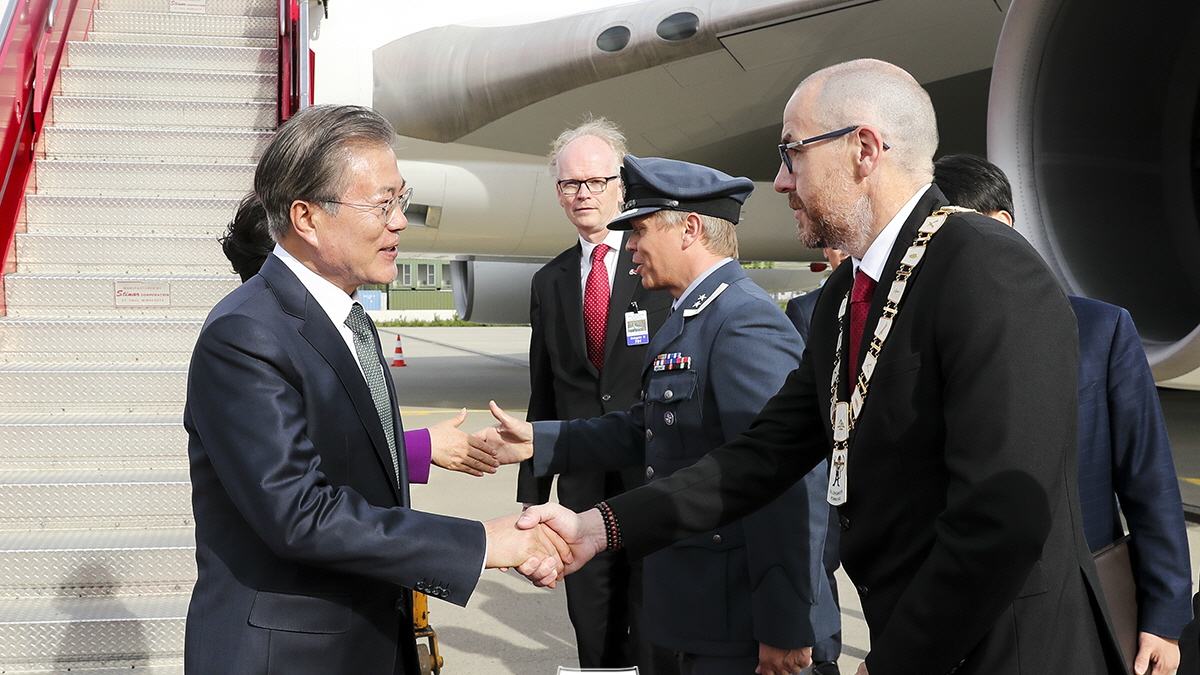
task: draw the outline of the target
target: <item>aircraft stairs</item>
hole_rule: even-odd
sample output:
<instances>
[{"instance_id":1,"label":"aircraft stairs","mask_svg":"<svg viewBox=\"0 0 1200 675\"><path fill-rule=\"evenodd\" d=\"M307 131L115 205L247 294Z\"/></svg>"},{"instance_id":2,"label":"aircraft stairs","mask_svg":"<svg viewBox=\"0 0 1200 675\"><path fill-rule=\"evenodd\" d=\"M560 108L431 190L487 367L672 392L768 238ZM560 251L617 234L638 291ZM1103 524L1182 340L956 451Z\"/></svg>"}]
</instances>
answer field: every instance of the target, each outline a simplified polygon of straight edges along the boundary
<instances>
[{"instance_id":1,"label":"aircraft stairs","mask_svg":"<svg viewBox=\"0 0 1200 675\"><path fill-rule=\"evenodd\" d=\"M44 129L16 243L16 272L5 277L7 317L0 318L0 623L0 673L82 672L96 675L119 672L182 673L183 622L196 571L183 413L188 358L203 318L215 302L238 284L215 240L252 184L253 163L277 124L278 0L207 0L207 14L169 13L167 0L101 0L86 41L70 43L51 112L54 124Z\"/></svg>"}]
</instances>

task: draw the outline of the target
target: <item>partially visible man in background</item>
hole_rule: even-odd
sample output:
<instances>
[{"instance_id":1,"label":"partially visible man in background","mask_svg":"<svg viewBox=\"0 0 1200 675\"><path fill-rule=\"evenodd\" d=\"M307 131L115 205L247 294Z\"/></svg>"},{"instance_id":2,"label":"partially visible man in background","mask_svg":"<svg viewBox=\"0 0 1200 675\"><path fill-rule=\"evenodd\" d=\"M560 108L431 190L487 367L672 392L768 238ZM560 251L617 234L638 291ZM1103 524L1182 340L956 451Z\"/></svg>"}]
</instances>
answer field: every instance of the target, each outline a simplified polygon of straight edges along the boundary
<instances>
[{"instance_id":1,"label":"partially visible man in background","mask_svg":"<svg viewBox=\"0 0 1200 675\"><path fill-rule=\"evenodd\" d=\"M1121 515L1129 526L1138 604L1138 640L1133 666L1136 673L1170 674L1179 664L1178 638L1192 615L1190 560L1182 504L1168 436L1153 376L1131 316L1125 309L1094 299L1068 295L1079 329L1079 490L1084 528L1089 547L1094 553L1125 536ZM1015 222L1010 182L1000 169L986 160L972 155L949 155L935 162L934 180L951 203L973 209L1011 225Z\"/></svg>"},{"instance_id":2,"label":"partially visible man in background","mask_svg":"<svg viewBox=\"0 0 1200 675\"><path fill-rule=\"evenodd\" d=\"M666 318L672 297L666 292L645 290L635 273L630 252L625 249L628 233L608 230L606 226L617 214L622 201L621 160L625 152L625 138L615 123L600 117L563 132L551 145L550 164L560 203L579 240L534 274L531 291L530 396L528 421L587 418L630 409L639 398L641 369L646 357L646 345ZM638 665L641 675L670 675L679 671L673 653L642 640L641 560L631 560L625 551L602 554L584 570L565 581L569 616L575 631L581 668L615 668ZM640 467L621 471L572 470L558 475L559 503L578 512L645 482ZM543 504L550 498L553 476L534 478L531 463L522 464L518 480L518 500L526 504Z\"/></svg>"}]
</instances>

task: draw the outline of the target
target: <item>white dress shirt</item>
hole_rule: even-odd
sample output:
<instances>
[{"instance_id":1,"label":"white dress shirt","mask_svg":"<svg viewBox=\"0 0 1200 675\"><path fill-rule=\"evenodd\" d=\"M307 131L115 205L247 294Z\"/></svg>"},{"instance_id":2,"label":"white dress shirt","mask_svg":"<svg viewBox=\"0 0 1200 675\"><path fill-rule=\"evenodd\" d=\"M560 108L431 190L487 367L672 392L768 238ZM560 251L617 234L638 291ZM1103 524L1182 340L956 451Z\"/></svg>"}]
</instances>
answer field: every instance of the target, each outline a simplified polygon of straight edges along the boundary
<instances>
[{"instance_id":1,"label":"white dress shirt","mask_svg":"<svg viewBox=\"0 0 1200 675\"><path fill-rule=\"evenodd\" d=\"M884 266L903 225L915 208L917 202L930 188L932 184L926 184L915 193L900 209L893 217L872 243L861 260L851 257L855 274L860 268L870 277L878 283L884 271Z\"/></svg>"},{"instance_id":2,"label":"white dress shirt","mask_svg":"<svg viewBox=\"0 0 1200 675\"><path fill-rule=\"evenodd\" d=\"M603 241L610 248L603 258L608 276L608 287L610 297L615 275L615 269L620 249L623 245L624 231L610 230ZM585 299L586 291L586 283L592 267L591 259L592 253L597 245L588 241L580 236L580 242L582 247L580 284L581 292L581 301Z\"/></svg>"},{"instance_id":3,"label":"white dress shirt","mask_svg":"<svg viewBox=\"0 0 1200 675\"><path fill-rule=\"evenodd\" d=\"M345 324L354 303L358 301L357 289L352 295L348 295L342 289L315 273L277 244L272 252L294 273L305 288L314 298L329 318L343 339L361 372L362 368L354 342L353 332Z\"/></svg>"},{"instance_id":4,"label":"white dress shirt","mask_svg":"<svg viewBox=\"0 0 1200 675\"><path fill-rule=\"evenodd\" d=\"M684 301L695 288L720 267L735 260L731 257L726 257L713 265L693 280L681 295L672 302L672 312L676 310L680 304Z\"/></svg>"}]
</instances>

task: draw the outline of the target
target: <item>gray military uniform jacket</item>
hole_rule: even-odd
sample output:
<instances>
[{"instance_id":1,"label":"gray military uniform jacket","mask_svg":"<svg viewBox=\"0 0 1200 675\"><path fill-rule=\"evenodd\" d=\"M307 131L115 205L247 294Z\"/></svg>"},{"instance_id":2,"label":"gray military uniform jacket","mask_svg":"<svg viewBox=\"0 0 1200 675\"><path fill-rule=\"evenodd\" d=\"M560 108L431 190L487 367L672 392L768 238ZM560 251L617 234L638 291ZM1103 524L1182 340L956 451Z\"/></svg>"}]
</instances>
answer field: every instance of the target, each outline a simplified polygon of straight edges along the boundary
<instances>
[{"instance_id":1,"label":"gray military uniform jacket","mask_svg":"<svg viewBox=\"0 0 1200 675\"><path fill-rule=\"evenodd\" d=\"M720 266L690 292L652 340L642 375L643 401L631 409L588 420L535 423L535 472L540 474L644 464L651 483L689 465L747 429L764 404L799 363L803 341L775 302L748 278L735 261ZM688 653L731 656L757 654L758 642L791 649L812 645L839 630L840 620L821 561L827 526L826 471L824 462L774 502L740 521L685 540L645 558L644 621L646 638L653 644ZM687 368L654 366L659 354L691 357Z\"/></svg>"}]
</instances>

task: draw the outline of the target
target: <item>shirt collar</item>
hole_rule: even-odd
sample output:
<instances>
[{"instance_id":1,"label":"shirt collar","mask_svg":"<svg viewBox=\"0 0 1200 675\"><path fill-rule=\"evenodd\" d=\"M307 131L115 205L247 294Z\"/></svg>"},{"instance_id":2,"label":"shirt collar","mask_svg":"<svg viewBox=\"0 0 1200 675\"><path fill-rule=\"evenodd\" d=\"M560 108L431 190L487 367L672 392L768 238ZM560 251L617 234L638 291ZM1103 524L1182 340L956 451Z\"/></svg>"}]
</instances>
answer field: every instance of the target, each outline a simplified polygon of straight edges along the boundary
<instances>
[{"instance_id":1,"label":"shirt collar","mask_svg":"<svg viewBox=\"0 0 1200 675\"><path fill-rule=\"evenodd\" d=\"M735 260L731 257L726 257L713 265L695 279L685 290L672 304L672 311L678 308L681 303L709 276L722 266Z\"/></svg>"},{"instance_id":2,"label":"shirt collar","mask_svg":"<svg viewBox=\"0 0 1200 675\"><path fill-rule=\"evenodd\" d=\"M853 269L857 273L860 269L873 279L878 282L882 275L890 253L897 238L904 224L912 213L918 201L928 190L932 184L928 182L914 194L900 209L893 217L875 239L861 260L852 257Z\"/></svg>"},{"instance_id":3,"label":"shirt collar","mask_svg":"<svg viewBox=\"0 0 1200 675\"><path fill-rule=\"evenodd\" d=\"M624 232L619 230L608 230L608 233L602 243L606 244L611 250L618 251L621 249ZM584 260L590 261L593 249L598 245L588 241L581 236L579 237L582 248L582 256Z\"/></svg>"},{"instance_id":4,"label":"shirt collar","mask_svg":"<svg viewBox=\"0 0 1200 675\"><path fill-rule=\"evenodd\" d=\"M352 295L347 295L343 290L305 266L281 246L277 244L272 252L292 271L329 317L335 326L342 326L349 315L354 303L358 301L357 288Z\"/></svg>"}]
</instances>

